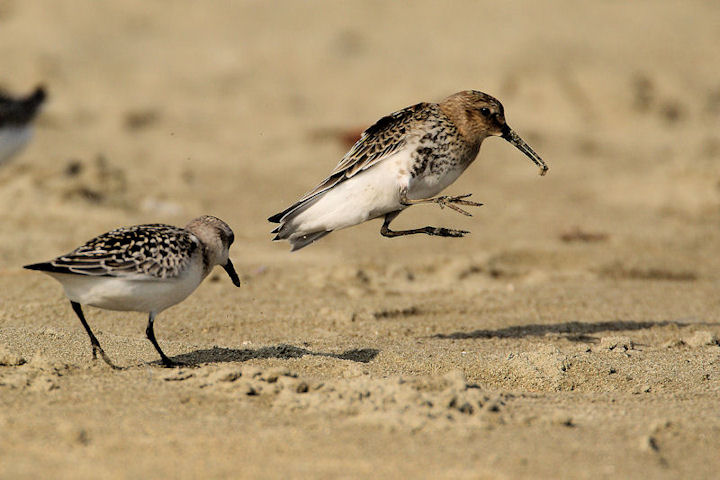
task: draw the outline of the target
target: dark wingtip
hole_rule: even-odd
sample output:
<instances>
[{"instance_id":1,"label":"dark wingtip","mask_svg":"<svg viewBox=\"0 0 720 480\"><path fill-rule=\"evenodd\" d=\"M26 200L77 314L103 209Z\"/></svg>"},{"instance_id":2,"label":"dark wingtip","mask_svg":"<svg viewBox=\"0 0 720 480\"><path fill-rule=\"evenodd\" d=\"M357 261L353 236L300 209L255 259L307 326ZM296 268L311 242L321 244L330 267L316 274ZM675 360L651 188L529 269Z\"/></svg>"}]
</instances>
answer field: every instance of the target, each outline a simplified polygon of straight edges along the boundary
<instances>
[{"instance_id":1,"label":"dark wingtip","mask_svg":"<svg viewBox=\"0 0 720 480\"><path fill-rule=\"evenodd\" d=\"M23 266L24 269L40 271L54 271L54 267L48 262L43 262L41 263L31 264Z\"/></svg>"},{"instance_id":2,"label":"dark wingtip","mask_svg":"<svg viewBox=\"0 0 720 480\"><path fill-rule=\"evenodd\" d=\"M279 213L274 215L268 218L267 220L272 223L280 223L283 216L285 212L281 212Z\"/></svg>"},{"instance_id":3,"label":"dark wingtip","mask_svg":"<svg viewBox=\"0 0 720 480\"><path fill-rule=\"evenodd\" d=\"M47 97L47 92L45 86L41 84L37 86L35 90L28 99L34 103L39 104L43 102Z\"/></svg>"}]
</instances>

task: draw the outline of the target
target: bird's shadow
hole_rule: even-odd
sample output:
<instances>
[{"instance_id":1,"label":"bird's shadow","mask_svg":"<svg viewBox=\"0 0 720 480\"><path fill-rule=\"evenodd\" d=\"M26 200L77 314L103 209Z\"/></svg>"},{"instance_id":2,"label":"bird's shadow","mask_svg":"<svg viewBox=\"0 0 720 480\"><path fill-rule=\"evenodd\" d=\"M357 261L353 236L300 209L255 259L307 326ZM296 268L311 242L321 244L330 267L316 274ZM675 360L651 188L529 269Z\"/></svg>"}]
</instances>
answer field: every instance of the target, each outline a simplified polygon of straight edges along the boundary
<instances>
[{"instance_id":1,"label":"bird's shadow","mask_svg":"<svg viewBox=\"0 0 720 480\"><path fill-rule=\"evenodd\" d=\"M307 355L326 357L363 363L369 363L379 354L380 350L374 349L354 349L341 353L318 352L286 344L264 347L257 349L239 349L216 347L209 349L203 349L175 356L170 359L186 366L196 366L210 363L243 362L254 359L263 359L276 358L283 359L300 358Z\"/></svg>"},{"instance_id":2,"label":"bird's shadow","mask_svg":"<svg viewBox=\"0 0 720 480\"><path fill-rule=\"evenodd\" d=\"M465 332L441 333L432 336L432 338L445 339L476 339L540 337L550 334L562 336L568 340L578 342L594 342L599 340L591 335L606 332L629 331L641 330L656 327L662 327L672 325L679 327L695 325L715 326L719 323L672 321L630 321L618 320L616 321L594 322L582 322L576 321L557 324L531 324L507 327L493 330L481 329Z\"/></svg>"}]
</instances>

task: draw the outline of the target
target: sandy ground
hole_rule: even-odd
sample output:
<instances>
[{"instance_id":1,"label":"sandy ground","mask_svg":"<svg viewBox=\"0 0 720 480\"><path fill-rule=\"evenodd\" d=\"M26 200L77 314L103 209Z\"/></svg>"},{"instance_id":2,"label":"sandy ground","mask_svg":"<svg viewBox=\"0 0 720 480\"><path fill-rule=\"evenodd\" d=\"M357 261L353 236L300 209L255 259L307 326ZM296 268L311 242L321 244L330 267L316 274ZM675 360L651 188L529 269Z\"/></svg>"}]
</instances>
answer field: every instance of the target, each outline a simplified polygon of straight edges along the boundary
<instances>
[{"instance_id":1,"label":"sandy ground","mask_svg":"<svg viewBox=\"0 0 720 480\"><path fill-rule=\"evenodd\" d=\"M438 2L212 2L0 0L1 86L20 94L43 82L51 95L32 144L0 173L0 478L716 478L720 465L720 255L720 82L718 78L720 6L713 2ZM342 137L401 107L469 88L484 90L503 100L509 122L550 164L550 173L541 179L526 157L498 138L486 141L478 161L447 192L472 193L485 204L471 219L431 206L415 206L398 219L396 227L440 225L473 231L466 239L382 238L377 221L336 233L298 253L288 253L286 244L271 243L265 218L290 204L327 174L347 149ZM144 335L145 315L86 309L89 320L109 356L128 369L117 372L91 360L89 341L56 282L21 265L52 258L115 226L151 222L179 224L206 212L226 219L237 234L231 254L245 285L236 290L220 269L186 301L161 314L155 331L167 354L189 367L164 370Z\"/></svg>"}]
</instances>

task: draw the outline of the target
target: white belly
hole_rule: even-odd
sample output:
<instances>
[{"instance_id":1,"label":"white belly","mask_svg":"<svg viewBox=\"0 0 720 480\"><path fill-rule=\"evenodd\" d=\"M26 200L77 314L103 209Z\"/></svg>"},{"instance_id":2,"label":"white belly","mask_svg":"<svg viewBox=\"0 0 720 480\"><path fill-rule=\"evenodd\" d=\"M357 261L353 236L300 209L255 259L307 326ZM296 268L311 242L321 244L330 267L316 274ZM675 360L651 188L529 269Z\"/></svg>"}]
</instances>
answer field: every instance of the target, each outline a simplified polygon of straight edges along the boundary
<instances>
[{"instance_id":1,"label":"white belly","mask_svg":"<svg viewBox=\"0 0 720 480\"><path fill-rule=\"evenodd\" d=\"M144 277L107 277L67 274L48 273L61 282L68 298L81 304L88 305L110 310L148 312L158 313L180 302L189 296L203 280L203 275L201 262L193 262L190 268L177 278L167 279L155 279Z\"/></svg>"},{"instance_id":2,"label":"white belly","mask_svg":"<svg viewBox=\"0 0 720 480\"><path fill-rule=\"evenodd\" d=\"M408 193L408 198L414 200L434 197L440 193L455 181L463 173L464 169L458 169L449 171L442 175L438 176L430 174L416 177L409 180Z\"/></svg>"},{"instance_id":3,"label":"white belly","mask_svg":"<svg viewBox=\"0 0 720 480\"><path fill-rule=\"evenodd\" d=\"M23 127L7 126L0 129L0 164L1 164L20 151L25 146L32 136L32 128L28 125Z\"/></svg>"},{"instance_id":4,"label":"white belly","mask_svg":"<svg viewBox=\"0 0 720 480\"><path fill-rule=\"evenodd\" d=\"M323 195L321 199L293 220L299 234L324 230L329 231L346 228L403 208L400 202L400 191L408 186L409 174L406 166L407 162L404 151L395 155L339 184Z\"/></svg>"}]
</instances>

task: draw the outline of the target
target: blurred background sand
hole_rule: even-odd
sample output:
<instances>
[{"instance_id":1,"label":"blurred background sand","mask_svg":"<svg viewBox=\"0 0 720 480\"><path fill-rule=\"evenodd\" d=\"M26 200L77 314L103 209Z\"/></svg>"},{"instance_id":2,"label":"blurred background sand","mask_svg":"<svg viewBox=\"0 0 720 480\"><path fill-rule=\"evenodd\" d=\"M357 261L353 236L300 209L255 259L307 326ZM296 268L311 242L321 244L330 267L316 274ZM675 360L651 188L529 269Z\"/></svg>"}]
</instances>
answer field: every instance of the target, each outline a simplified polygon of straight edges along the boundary
<instances>
[{"instance_id":1,"label":"blurred background sand","mask_svg":"<svg viewBox=\"0 0 720 480\"><path fill-rule=\"evenodd\" d=\"M700 1L580 2L256 2L66 1L0 0L0 87L20 95L42 82L50 94L31 145L0 172L0 474L4 478L193 478L404 478L713 478L720 466L719 232L720 207L720 4ZM471 219L431 206L415 206L398 218L397 228L436 225L472 230L466 239L382 238L377 221L333 234L302 251L289 255L287 245L270 242L268 216L286 207L325 176L348 148L347 139L387 113L421 101L436 101L463 88L486 91L503 101L508 121L551 166L542 179L526 157L501 139L487 139L477 162L446 192L471 193L484 204ZM115 373L90 361L90 345L57 283L20 266L62 254L97 234L121 225L156 222L182 225L199 214L217 214L234 228L237 240L230 254L245 282L238 290L218 271L185 302L161 315L155 332L168 355L195 367L163 370L144 335L145 315L88 310L88 319L109 355L130 369Z\"/></svg>"}]
</instances>

